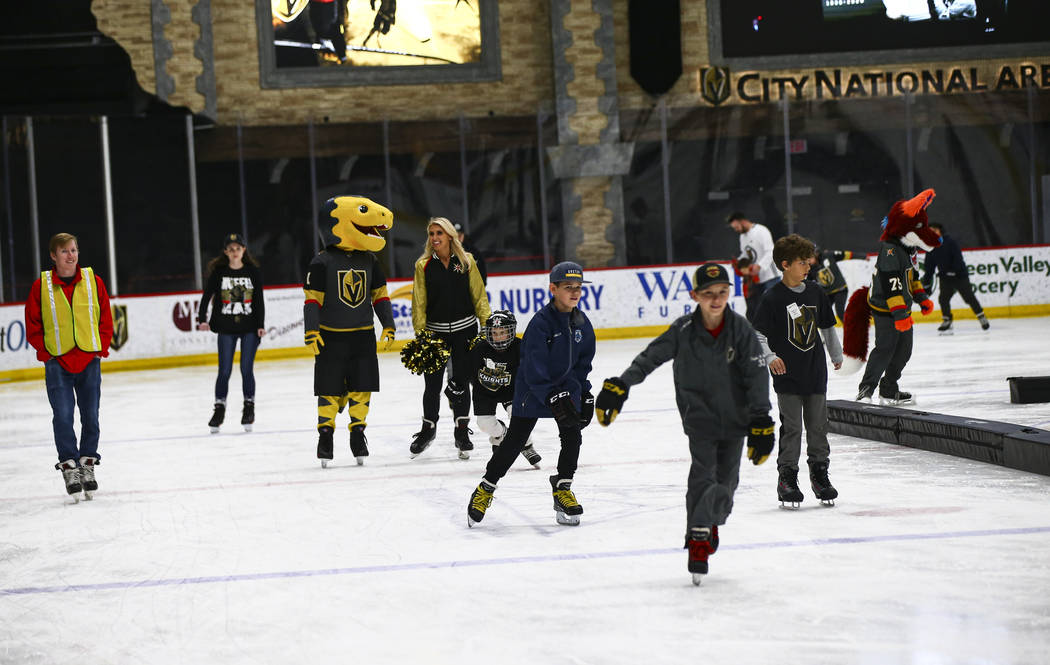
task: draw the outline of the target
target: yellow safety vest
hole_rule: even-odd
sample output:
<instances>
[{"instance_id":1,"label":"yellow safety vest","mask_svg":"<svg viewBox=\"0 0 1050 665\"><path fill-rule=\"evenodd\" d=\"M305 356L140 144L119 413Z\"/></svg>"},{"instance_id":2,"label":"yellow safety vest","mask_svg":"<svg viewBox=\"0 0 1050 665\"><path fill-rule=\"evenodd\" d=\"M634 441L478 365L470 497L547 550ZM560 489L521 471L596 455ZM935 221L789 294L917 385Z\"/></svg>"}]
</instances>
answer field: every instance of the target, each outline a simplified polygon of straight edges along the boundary
<instances>
[{"instance_id":1,"label":"yellow safety vest","mask_svg":"<svg viewBox=\"0 0 1050 665\"><path fill-rule=\"evenodd\" d=\"M89 352L102 351L99 331L100 307L94 274L91 268L81 268L81 279L74 288L72 306L60 286L52 281L53 271L46 271L41 274L41 315L43 327L45 347L49 354L56 357L64 354L76 347Z\"/></svg>"}]
</instances>

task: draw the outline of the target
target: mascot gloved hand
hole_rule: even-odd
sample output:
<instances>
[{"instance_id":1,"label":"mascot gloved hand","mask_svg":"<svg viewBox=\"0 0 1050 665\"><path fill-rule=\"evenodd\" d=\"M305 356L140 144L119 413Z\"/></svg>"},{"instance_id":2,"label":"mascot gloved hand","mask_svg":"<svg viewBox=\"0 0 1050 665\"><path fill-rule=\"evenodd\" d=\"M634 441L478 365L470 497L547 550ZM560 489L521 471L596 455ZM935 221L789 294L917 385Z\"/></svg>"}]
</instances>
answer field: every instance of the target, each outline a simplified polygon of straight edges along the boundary
<instances>
[{"instance_id":1,"label":"mascot gloved hand","mask_svg":"<svg viewBox=\"0 0 1050 665\"><path fill-rule=\"evenodd\" d=\"M384 343L383 349L388 350L393 343L395 338L395 330L392 328L384 328L381 333L380 337L380 341Z\"/></svg>"},{"instance_id":2,"label":"mascot gloved hand","mask_svg":"<svg viewBox=\"0 0 1050 665\"><path fill-rule=\"evenodd\" d=\"M934 308L934 304L928 297L926 299L920 302L921 313L925 316L930 314Z\"/></svg>"},{"instance_id":3,"label":"mascot gloved hand","mask_svg":"<svg viewBox=\"0 0 1050 665\"><path fill-rule=\"evenodd\" d=\"M305 345L309 347L315 356L320 353L320 347L324 347L324 342L319 330L306 330L304 336Z\"/></svg>"}]
</instances>

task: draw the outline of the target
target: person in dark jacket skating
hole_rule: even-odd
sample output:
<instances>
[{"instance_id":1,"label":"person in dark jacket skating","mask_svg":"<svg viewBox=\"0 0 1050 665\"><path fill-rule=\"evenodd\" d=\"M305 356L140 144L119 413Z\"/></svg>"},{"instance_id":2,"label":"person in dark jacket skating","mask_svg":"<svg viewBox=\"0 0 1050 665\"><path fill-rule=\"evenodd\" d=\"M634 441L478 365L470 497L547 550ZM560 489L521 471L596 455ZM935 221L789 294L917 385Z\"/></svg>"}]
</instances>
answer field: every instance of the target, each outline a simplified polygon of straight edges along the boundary
<instances>
[{"instance_id":1,"label":"person in dark jacket skating","mask_svg":"<svg viewBox=\"0 0 1050 665\"><path fill-rule=\"evenodd\" d=\"M234 352L240 343L240 367L243 404L241 423L246 431L251 431L255 417L254 403L255 397L254 359L262 337L266 334L262 274L257 262L251 255L242 235L230 232L223 240L223 253L209 262L207 279L198 310L198 330L215 332L218 336L218 374L215 385L214 406L213 414L208 424L212 433L217 433L224 420Z\"/></svg>"},{"instance_id":2,"label":"person in dark jacket skating","mask_svg":"<svg viewBox=\"0 0 1050 665\"><path fill-rule=\"evenodd\" d=\"M672 359L677 404L692 455L686 497L687 518L685 546L689 551L688 568L696 585L708 571L708 557L717 549L719 541L718 526L725 524L733 505L745 435L747 439L747 456L756 466L766 460L774 447L774 423L770 415L769 376L756 334L747 320L727 307L731 289L729 273L720 264L708 263L696 269L690 296L699 306L696 311L676 319L665 332L650 343L620 376L607 378L594 406L599 423L608 427L622 409L631 386L639 384L662 364Z\"/></svg>"},{"instance_id":3,"label":"person in dark jacket skating","mask_svg":"<svg viewBox=\"0 0 1050 665\"><path fill-rule=\"evenodd\" d=\"M950 302L954 294L958 292L964 301L971 309L977 318L983 330L988 330L990 326L983 309L974 292L969 279L968 270L959 245L952 237L943 233L943 224L931 222L929 226L941 239L942 243L926 254L922 282L928 293L932 293L934 275L938 275L940 287L938 301L942 315L942 322L938 329L942 334L951 335L953 320Z\"/></svg>"},{"instance_id":4,"label":"person in dark jacket skating","mask_svg":"<svg viewBox=\"0 0 1050 665\"><path fill-rule=\"evenodd\" d=\"M577 307L584 283L582 267L571 261L555 265L550 274L551 301L531 319L522 338L519 370L515 382L513 408L508 429L500 445L488 463L484 476L472 495L468 507L468 527L483 520L497 486L525 445L539 418L555 418L561 445L556 474L550 477L556 521L564 525L578 525L583 509L576 499L571 486L577 466L582 439L581 430L589 424L594 412L594 400L588 378L596 346L594 330L587 316Z\"/></svg>"}]
</instances>

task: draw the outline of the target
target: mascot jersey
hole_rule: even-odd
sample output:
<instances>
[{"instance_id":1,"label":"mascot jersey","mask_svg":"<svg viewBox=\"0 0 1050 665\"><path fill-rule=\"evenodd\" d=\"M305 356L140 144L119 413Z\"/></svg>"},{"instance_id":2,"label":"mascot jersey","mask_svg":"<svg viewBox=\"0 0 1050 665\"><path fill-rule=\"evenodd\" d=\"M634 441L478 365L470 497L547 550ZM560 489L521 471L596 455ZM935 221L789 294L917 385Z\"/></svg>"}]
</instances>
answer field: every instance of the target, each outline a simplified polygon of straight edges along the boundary
<instances>
[{"instance_id":1,"label":"mascot jersey","mask_svg":"<svg viewBox=\"0 0 1050 665\"><path fill-rule=\"evenodd\" d=\"M305 307L304 312L305 330L325 330L343 332L373 329L373 308L383 328L394 328L392 309L387 291L386 279L377 259L372 253L363 251L347 251L332 246L315 256L310 265L304 287L321 307Z\"/></svg>"},{"instance_id":2,"label":"mascot jersey","mask_svg":"<svg viewBox=\"0 0 1050 665\"><path fill-rule=\"evenodd\" d=\"M910 311L917 293L920 301L926 299L925 293L913 264L914 250L906 247L898 239L891 239L881 243L879 255L876 261L871 288L868 294L870 308L876 312L896 314L900 312L902 316Z\"/></svg>"}]
</instances>

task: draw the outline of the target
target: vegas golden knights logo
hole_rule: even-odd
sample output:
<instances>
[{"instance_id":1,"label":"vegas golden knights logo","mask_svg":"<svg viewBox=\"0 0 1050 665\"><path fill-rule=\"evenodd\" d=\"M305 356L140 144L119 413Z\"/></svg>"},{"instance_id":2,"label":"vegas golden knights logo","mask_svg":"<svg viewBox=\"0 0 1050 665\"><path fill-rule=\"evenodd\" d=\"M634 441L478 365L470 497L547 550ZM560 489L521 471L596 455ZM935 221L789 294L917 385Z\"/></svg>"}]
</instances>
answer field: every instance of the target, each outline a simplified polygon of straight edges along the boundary
<instances>
[{"instance_id":1,"label":"vegas golden knights logo","mask_svg":"<svg viewBox=\"0 0 1050 665\"><path fill-rule=\"evenodd\" d=\"M704 100L716 106L726 101L730 95L731 78L728 67L712 67L700 69L700 93Z\"/></svg>"},{"instance_id":2,"label":"vegas golden knights logo","mask_svg":"<svg viewBox=\"0 0 1050 665\"><path fill-rule=\"evenodd\" d=\"M351 308L355 308L363 304L366 300L368 295L367 290L367 273L363 270L347 270L338 272L340 287L339 296L341 301Z\"/></svg>"},{"instance_id":3,"label":"vegas golden knights logo","mask_svg":"<svg viewBox=\"0 0 1050 665\"><path fill-rule=\"evenodd\" d=\"M822 267L817 274L817 280L820 285L825 288L830 288L835 280L834 275L830 269L826 267Z\"/></svg>"},{"instance_id":4,"label":"vegas golden knights logo","mask_svg":"<svg viewBox=\"0 0 1050 665\"><path fill-rule=\"evenodd\" d=\"M816 315L816 307L809 305L800 305L799 309L802 315L797 318L792 318L788 313L788 341L801 351L810 351L814 346L817 338Z\"/></svg>"},{"instance_id":5,"label":"vegas golden knights logo","mask_svg":"<svg viewBox=\"0 0 1050 665\"><path fill-rule=\"evenodd\" d=\"M118 350L125 345L128 339L128 327L127 306L122 304L112 304L111 309L113 324L113 334L110 345L110 349Z\"/></svg>"},{"instance_id":6,"label":"vegas golden knights logo","mask_svg":"<svg viewBox=\"0 0 1050 665\"><path fill-rule=\"evenodd\" d=\"M309 3L309 0L271 0L271 5L273 16L287 24L296 19Z\"/></svg>"}]
</instances>

